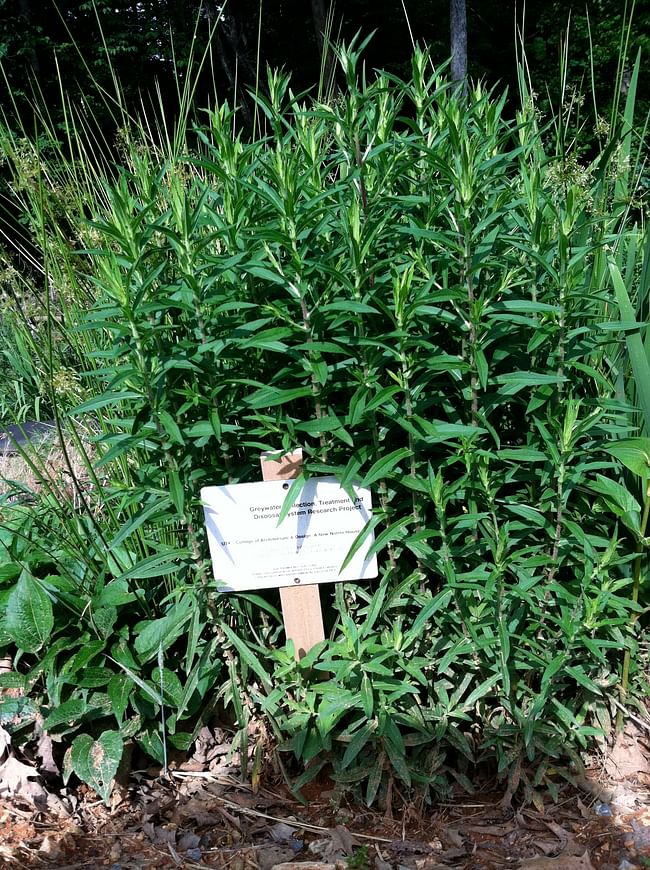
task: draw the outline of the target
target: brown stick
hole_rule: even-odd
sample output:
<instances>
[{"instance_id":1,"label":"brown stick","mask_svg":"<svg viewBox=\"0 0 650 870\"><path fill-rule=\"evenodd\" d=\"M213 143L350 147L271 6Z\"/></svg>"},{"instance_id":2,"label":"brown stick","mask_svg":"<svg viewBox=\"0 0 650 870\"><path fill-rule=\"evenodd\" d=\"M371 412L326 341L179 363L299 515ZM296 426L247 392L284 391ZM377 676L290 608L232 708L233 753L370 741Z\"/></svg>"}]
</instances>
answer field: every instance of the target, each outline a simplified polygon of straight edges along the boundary
<instances>
[{"instance_id":1,"label":"brown stick","mask_svg":"<svg viewBox=\"0 0 650 870\"><path fill-rule=\"evenodd\" d=\"M283 587L280 592L286 637L293 640L296 659L302 659L312 647L324 639L324 632L319 588L317 584L303 586ZM299 477L302 467L302 449L277 459L269 458L272 454L264 453L261 457L262 476L265 481L291 480Z\"/></svg>"}]
</instances>

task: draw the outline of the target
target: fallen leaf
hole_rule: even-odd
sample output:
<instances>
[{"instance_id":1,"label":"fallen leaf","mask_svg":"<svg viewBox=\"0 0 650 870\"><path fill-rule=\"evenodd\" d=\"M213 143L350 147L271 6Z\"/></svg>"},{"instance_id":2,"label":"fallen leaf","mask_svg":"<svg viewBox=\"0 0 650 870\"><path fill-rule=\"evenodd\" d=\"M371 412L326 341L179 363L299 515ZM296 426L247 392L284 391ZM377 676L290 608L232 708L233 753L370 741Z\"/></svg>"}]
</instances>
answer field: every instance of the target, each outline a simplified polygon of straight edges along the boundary
<instances>
[{"instance_id":1,"label":"fallen leaf","mask_svg":"<svg viewBox=\"0 0 650 870\"><path fill-rule=\"evenodd\" d=\"M325 863L330 863L344 860L354 853L355 840L351 834L342 824L328 830L329 838L317 840L311 842L308 847L310 852L320 858Z\"/></svg>"},{"instance_id":2,"label":"fallen leaf","mask_svg":"<svg viewBox=\"0 0 650 870\"><path fill-rule=\"evenodd\" d=\"M46 836L41 844L39 848L39 854L51 861L58 859L61 855L61 846L51 836Z\"/></svg>"},{"instance_id":3,"label":"fallen leaf","mask_svg":"<svg viewBox=\"0 0 650 870\"><path fill-rule=\"evenodd\" d=\"M605 770L610 777L617 780L632 778L636 778L641 774L650 774L650 764L639 740L627 731L619 735L605 762Z\"/></svg>"},{"instance_id":4,"label":"fallen leaf","mask_svg":"<svg viewBox=\"0 0 650 870\"><path fill-rule=\"evenodd\" d=\"M296 828L290 826L284 822L279 822L269 827L268 832L274 841L280 843L290 843L296 830Z\"/></svg>"},{"instance_id":5,"label":"fallen leaf","mask_svg":"<svg viewBox=\"0 0 650 870\"><path fill-rule=\"evenodd\" d=\"M506 823L508 824L494 825L462 825L462 832L469 832L486 835L487 836L503 836L512 832L515 828L514 823Z\"/></svg>"},{"instance_id":6,"label":"fallen leaf","mask_svg":"<svg viewBox=\"0 0 650 870\"><path fill-rule=\"evenodd\" d=\"M41 798L45 795L45 791L40 784L31 780L38 779L39 775L35 768L29 766L19 761L11 755L0 767L0 795L28 797L32 799Z\"/></svg>"},{"instance_id":7,"label":"fallen leaf","mask_svg":"<svg viewBox=\"0 0 650 870\"><path fill-rule=\"evenodd\" d=\"M200 827L205 826L209 826L216 827L221 820L221 816L214 809L210 804L197 798L190 798L187 802L176 807L171 816L171 821L181 826L185 821L190 820L195 825Z\"/></svg>"},{"instance_id":8,"label":"fallen leaf","mask_svg":"<svg viewBox=\"0 0 650 870\"><path fill-rule=\"evenodd\" d=\"M61 772L53 756L53 742L49 734L41 732L39 736L35 754L41 759L41 763L38 769L42 772L58 775Z\"/></svg>"},{"instance_id":9,"label":"fallen leaf","mask_svg":"<svg viewBox=\"0 0 650 870\"><path fill-rule=\"evenodd\" d=\"M262 847L257 850L255 862L260 870L270 870L275 866L281 866L283 862L291 861L294 856L293 850L287 846L273 845L274 846Z\"/></svg>"},{"instance_id":10,"label":"fallen leaf","mask_svg":"<svg viewBox=\"0 0 650 870\"><path fill-rule=\"evenodd\" d=\"M540 858L527 859L519 864L519 870L595 870L586 851L582 856L562 856L555 858L548 858L544 857Z\"/></svg>"},{"instance_id":11,"label":"fallen leaf","mask_svg":"<svg viewBox=\"0 0 650 870\"><path fill-rule=\"evenodd\" d=\"M4 755L9 748L11 744L11 737L9 733L0 725L0 760Z\"/></svg>"},{"instance_id":12,"label":"fallen leaf","mask_svg":"<svg viewBox=\"0 0 650 870\"><path fill-rule=\"evenodd\" d=\"M421 841L409 839L395 840L385 846L386 849L398 855L411 854L428 854L433 851L432 847L427 843Z\"/></svg>"},{"instance_id":13,"label":"fallen leaf","mask_svg":"<svg viewBox=\"0 0 650 870\"><path fill-rule=\"evenodd\" d=\"M462 848L464 843L464 839L457 828L445 827L441 833L441 836L446 845L456 848Z\"/></svg>"},{"instance_id":14,"label":"fallen leaf","mask_svg":"<svg viewBox=\"0 0 650 870\"><path fill-rule=\"evenodd\" d=\"M552 841L547 840L533 839L532 843L540 852L547 856L558 853L559 849L557 840Z\"/></svg>"},{"instance_id":15,"label":"fallen leaf","mask_svg":"<svg viewBox=\"0 0 650 870\"><path fill-rule=\"evenodd\" d=\"M198 835L191 832L186 832L181 835L176 847L179 852L187 851L198 847L201 839Z\"/></svg>"},{"instance_id":16,"label":"fallen leaf","mask_svg":"<svg viewBox=\"0 0 650 870\"><path fill-rule=\"evenodd\" d=\"M337 864L321 862L301 862L286 862L274 865L270 870L337 870Z\"/></svg>"},{"instance_id":17,"label":"fallen leaf","mask_svg":"<svg viewBox=\"0 0 650 870\"><path fill-rule=\"evenodd\" d=\"M563 846L572 837L572 833L568 832L558 824L552 821L548 820L544 820L546 826L561 842Z\"/></svg>"}]
</instances>

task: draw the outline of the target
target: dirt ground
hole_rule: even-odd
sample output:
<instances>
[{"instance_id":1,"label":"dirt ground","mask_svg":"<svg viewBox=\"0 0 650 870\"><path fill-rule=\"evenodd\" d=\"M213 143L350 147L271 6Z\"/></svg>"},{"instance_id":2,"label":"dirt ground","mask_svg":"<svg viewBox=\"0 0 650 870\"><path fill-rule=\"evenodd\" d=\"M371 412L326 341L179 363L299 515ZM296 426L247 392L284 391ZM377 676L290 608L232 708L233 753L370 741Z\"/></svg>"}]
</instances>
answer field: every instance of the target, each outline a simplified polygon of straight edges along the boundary
<instances>
[{"instance_id":1,"label":"dirt ground","mask_svg":"<svg viewBox=\"0 0 650 870\"><path fill-rule=\"evenodd\" d=\"M228 761L222 733L205 731L201 761L191 757L166 773L153 769L132 772L126 786L116 785L108 808L84 785L66 789L36 770L12 768L14 777L2 775L9 758L0 769L0 868L101 868L107 870L152 870L156 868L218 868L232 870L268 870L282 864L281 870L492 870L509 867L536 870L631 870L650 866L650 753L646 744L650 731L632 723L606 763L589 771L576 787L564 785L555 803L549 797L538 807L504 806L500 796L485 791L470 798L460 791L453 800L431 806L407 805L389 814L352 805L338 798L332 784L325 780L311 785L303 792L307 805L297 802L282 782L267 782L254 792Z\"/></svg>"}]
</instances>

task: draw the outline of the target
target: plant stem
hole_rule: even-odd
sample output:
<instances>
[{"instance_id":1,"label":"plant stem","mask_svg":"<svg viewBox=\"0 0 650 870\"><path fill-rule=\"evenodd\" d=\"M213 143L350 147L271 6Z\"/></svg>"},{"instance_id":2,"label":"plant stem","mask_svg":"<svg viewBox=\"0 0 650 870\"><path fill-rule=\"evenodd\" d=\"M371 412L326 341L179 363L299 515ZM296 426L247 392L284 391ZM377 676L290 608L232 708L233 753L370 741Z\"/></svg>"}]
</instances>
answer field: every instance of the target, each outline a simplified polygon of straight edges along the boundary
<instances>
[{"instance_id":1,"label":"plant stem","mask_svg":"<svg viewBox=\"0 0 650 870\"><path fill-rule=\"evenodd\" d=\"M641 578L641 571L644 552L646 548L642 540L645 536L650 514L650 481L646 488L644 509L639 534L640 538L636 548L637 554L633 567L633 576L632 601L635 606L638 602ZM631 652L627 647L624 656L619 697L621 704L625 705L629 684L629 677L631 658ZM616 726L617 733L622 731L624 718L623 711L619 708L617 713ZM632 629L638 618L638 614L634 611L630 616L628 627Z\"/></svg>"}]
</instances>

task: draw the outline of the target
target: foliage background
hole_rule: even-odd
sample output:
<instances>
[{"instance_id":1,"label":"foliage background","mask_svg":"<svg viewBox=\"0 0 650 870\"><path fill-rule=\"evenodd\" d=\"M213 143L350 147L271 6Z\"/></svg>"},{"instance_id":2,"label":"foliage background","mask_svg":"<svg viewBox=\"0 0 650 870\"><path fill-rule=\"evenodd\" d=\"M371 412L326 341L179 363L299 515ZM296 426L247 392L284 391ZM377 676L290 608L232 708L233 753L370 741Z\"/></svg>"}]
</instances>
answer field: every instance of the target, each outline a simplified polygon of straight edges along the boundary
<instances>
[{"instance_id":1,"label":"foliage background","mask_svg":"<svg viewBox=\"0 0 650 870\"><path fill-rule=\"evenodd\" d=\"M29 127L32 70L36 71L36 86L54 112L60 101L58 80L64 81L68 94L82 94L94 112L105 113L89 85L93 79L111 93L113 89L106 58L108 54L130 110L148 104L159 82L168 111L172 111L178 80L183 78L191 46L199 56L221 7L212 0L179 3L174 0L144 0L136 3L125 0L71 0L35 2L31 0L2 0L0 7L0 57L7 77L0 100L7 110L11 106L7 84ZM559 97L558 68L561 41L570 20L570 82L589 98L592 60L595 91L600 113L607 116L617 70L623 26L634 4L634 21L627 64L629 69L639 47L647 51L650 29L648 4L605 0L570 2L531 0L525 4L525 20L515 0L467 2L470 76L509 88L512 99L517 91L516 54L517 29L523 32L532 78L538 84L543 107L547 99L557 106ZM244 98L246 88L255 87L258 67L281 67L291 73L294 89L310 88L320 77L320 59L310 4L300 0L239 0L225 4L223 20L217 29L213 61L197 87L198 104L205 105L214 93L233 102L233 81L238 78L238 102ZM449 6L447 0L374 0L351 0L334 7L333 38L348 40L357 32L376 34L365 52L367 66L407 74L413 39L430 47L435 63L443 63L449 52ZM638 98L641 115L648 111L647 81L641 79Z\"/></svg>"}]
</instances>

